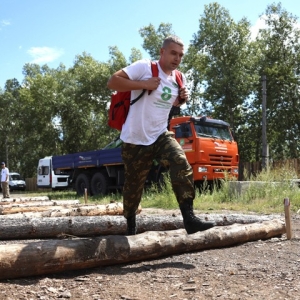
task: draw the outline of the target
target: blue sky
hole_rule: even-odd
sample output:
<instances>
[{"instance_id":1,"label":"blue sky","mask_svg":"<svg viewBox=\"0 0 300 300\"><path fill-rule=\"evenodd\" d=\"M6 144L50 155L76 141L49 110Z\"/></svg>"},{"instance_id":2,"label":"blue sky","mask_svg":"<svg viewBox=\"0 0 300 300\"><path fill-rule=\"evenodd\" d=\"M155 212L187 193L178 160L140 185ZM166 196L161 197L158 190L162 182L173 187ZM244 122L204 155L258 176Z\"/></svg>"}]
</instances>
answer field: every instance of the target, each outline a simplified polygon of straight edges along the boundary
<instances>
[{"instance_id":1,"label":"blue sky","mask_svg":"<svg viewBox=\"0 0 300 300\"><path fill-rule=\"evenodd\" d=\"M139 34L139 29L152 23L156 28L161 22L172 23L172 27L176 34L187 44L193 38L193 34L198 31L199 19L203 13L205 5L214 2L202 0L152 0L148 1L136 0L38 0L0 0L0 88L3 89L7 79L17 78L20 83L23 79L22 70L25 63L47 64L50 68L57 68L61 62L68 68L72 66L76 55L86 52L99 61L104 62L109 59L109 46L117 46L128 59L132 46L142 50L142 39ZM259 0L244 1L240 0L218 0L219 4L227 9L236 22L245 16L254 27L259 17L273 1ZM287 11L295 14L300 18L300 1L292 0L282 0L282 5ZM144 58L148 55L143 52Z\"/></svg>"}]
</instances>

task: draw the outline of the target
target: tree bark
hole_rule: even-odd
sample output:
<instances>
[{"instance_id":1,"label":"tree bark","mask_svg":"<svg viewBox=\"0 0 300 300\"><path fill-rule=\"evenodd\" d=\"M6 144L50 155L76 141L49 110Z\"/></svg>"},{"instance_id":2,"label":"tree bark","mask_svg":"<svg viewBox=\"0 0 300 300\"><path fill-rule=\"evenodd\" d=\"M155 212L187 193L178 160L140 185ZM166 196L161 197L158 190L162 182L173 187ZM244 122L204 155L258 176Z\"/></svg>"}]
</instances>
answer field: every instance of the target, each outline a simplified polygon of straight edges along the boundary
<instances>
[{"instance_id":1,"label":"tree bark","mask_svg":"<svg viewBox=\"0 0 300 300\"><path fill-rule=\"evenodd\" d=\"M36 201L49 201L49 197L48 196L32 197L15 197L11 196L11 198L0 199L0 205L12 202L19 202Z\"/></svg>"},{"instance_id":2,"label":"tree bark","mask_svg":"<svg viewBox=\"0 0 300 300\"><path fill-rule=\"evenodd\" d=\"M89 216L85 217L81 216L67 217L37 218L28 218L19 213L18 218L7 215L0 216L0 240L23 239L52 238L69 235L79 237L102 235L121 235L126 233L126 219L122 216ZM146 231L163 231L184 228L181 214L175 216L171 215L164 215L137 215L137 230L139 234ZM221 226L237 223L245 224L265 221L271 219L271 216L265 216L245 215L233 214L224 216L215 214L204 214L197 215L200 219L214 222L216 225Z\"/></svg>"},{"instance_id":3,"label":"tree bark","mask_svg":"<svg viewBox=\"0 0 300 300\"><path fill-rule=\"evenodd\" d=\"M16 202L2 203L0 206L0 208L4 209L16 207L31 207L50 206L58 206L62 205L69 206L76 205L80 205L80 201L78 200L49 200L47 201L32 201Z\"/></svg>"},{"instance_id":4,"label":"tree bark","mask_svg":"<svg viewBox=\"0 0 300 300\"><path fill-rule=\"evenodd\" d=\"M60 201L52 202L55 203L51 206L31 206L21 205L10 207L12 206L6 207L7 206L0 207L0 215L6 215L13 214L22 213L22 216L27 217L35 218L42 217L53 217L76 216L89 216L112 215L123 215L123 203L111 203L104 205L70 205L73 204L77 204L77 202L74 203L72 200L68 200L64 201L62 200ZM138 208L137 214L141 213L141 205ZM65 205L63 206L56 206L58 205ZM77 199L73 201L78 201Z\"/></svg>"},{"instance_id":5,"label":"tree bark","mask_svg":"<svg viewBox=\"0 0 300 300\"><path fill-rule=\"evenodd\" d=\"M0 279L6 279L62 272L70 270L83 269L131 262L152 259L170 255L215 248L227 247L246 242L263 239L267 239L285 233L285 225L284 221L276 219L259 223L255 223L246 225L236 224L231 226L221 227L215 227L203 232L198 232L188 236L183 229L165 232L161 231L157 232L153 231L133 236L110 236L91 238L68 240L49 240L29 243L0 245Z\"/></svg>"},{"instance_id":6,"label":"tree bark","mask_svg":"<svg viewBox=\"0 0 300 300\"><path fill-rule=\"evenodd\" d=\"M7 214L11 214L29 212L40 212L53 209L57 210L69 207L75 207L80 204L80 200L59 200L55 201L50 201L36 202L16 203L12 203L3 205L0 205L0 215L2 214L6 215Z\"/></svg>"}]
</instances>

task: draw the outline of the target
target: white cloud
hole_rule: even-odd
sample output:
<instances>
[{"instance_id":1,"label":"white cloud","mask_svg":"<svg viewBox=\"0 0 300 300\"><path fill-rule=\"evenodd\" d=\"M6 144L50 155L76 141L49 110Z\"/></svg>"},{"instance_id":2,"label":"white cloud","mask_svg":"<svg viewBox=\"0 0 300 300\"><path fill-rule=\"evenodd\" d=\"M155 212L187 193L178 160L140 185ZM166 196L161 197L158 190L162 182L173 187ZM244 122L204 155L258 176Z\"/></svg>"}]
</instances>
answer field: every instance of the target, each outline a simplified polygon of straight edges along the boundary
<instances>
[{"instance_id":1,"label":"white cloud","mask_svg":"<svg viewBox=\"0 0 300 300\"><path fill-rule=\"evenodd\" d=\"M30 62L33 63L40 64L47 63L51 62L55 60L64 54L64 52L62 49L58 49L47 47L32 47L26 52L34 59Z\"/></svg>"},{"instance_id":2,"label":"white cloud","mask_svg":"<svg viewBox=\"0 0 300 300\"><path fill-rule=\"evenodd\" d=\"M251 40L255 40L259 33L259 30L262 29L266 28L267 27L265 21L265 15L264 15L258 19L257 20L255 24L250 28L251 34Z\"/></svg>"},{"instance_id":3,"label":"white cloud","mask_svg":"<svg viewBox=\"0 0 300 300\"><path fill-rule=\"evenodd\" d=\"M1 20L0 23L0 32L2 29L3 28L6 26L8 26L12 24L7 20Z\"/></svg>"},{"instance_id":4,"label":"white cloud","mask_svg":"<svg viewBox=\"0 0 300 300\"><path fill-rule=\"evenodd\" d=\"M1 20L1 24L0 22L1 26L2 27L11 25L10 21L6 20Z\"/></svg>"},{"instance_id":5,"label":"white cloud","mask_svg":"<svg viewBox=\"0 0 300 300\"><path fill-rule=\"evenodd\" d=\"M267 16L266 15L262 15L250 29L251 33L251 39L254 40L255 40L259 33L259 30L262 29L266 29L268 27L265 21L266 21ZM298 22L297 21L294 25L294 29L299 30L300 30L300 23ZM276 18L278 18L278 15L273 16Z\"/></svg>"}]
</instances>

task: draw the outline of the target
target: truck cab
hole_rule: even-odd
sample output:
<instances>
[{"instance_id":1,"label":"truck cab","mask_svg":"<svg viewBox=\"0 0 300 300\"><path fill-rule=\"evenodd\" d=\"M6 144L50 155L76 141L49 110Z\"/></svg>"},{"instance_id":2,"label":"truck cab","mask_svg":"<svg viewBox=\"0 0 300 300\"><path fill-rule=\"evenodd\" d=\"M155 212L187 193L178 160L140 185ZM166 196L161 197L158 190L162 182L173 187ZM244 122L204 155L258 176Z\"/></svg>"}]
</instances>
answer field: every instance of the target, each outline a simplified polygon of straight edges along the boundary
<instances>
[{"instance_id":1,"label":"truck cab","mask_svg":"<svg viewBox=\"0 0 300 300\"><path fill-rule=\"evenodd\" d=\"M182 117L177 117L170 120L170 129L174 132L176 140L178 141L185 153L187 158L193 169L195 183L198 184L204 181L210 183L223 178L228 175L230 177L238 177L238 169L239 157L237 143L235 142L228 123L221 120L218 120L207 117L196 117L184 116Z\"/></svg>"},{"instance_id":2,"label":"truck cab","mask_svg":"<svg viewBox=\"0 0 300 300\"><path fill-rule=\"evenodd\" d=\"M39 160L38 164L37 173L37 187L40 188L51 188L54 190L64 189L68 187L69 185L69 175L67 175L62 171L58 170L54 170L52 164L52 156L48 156Z\"/></svg>"}]
</instances>

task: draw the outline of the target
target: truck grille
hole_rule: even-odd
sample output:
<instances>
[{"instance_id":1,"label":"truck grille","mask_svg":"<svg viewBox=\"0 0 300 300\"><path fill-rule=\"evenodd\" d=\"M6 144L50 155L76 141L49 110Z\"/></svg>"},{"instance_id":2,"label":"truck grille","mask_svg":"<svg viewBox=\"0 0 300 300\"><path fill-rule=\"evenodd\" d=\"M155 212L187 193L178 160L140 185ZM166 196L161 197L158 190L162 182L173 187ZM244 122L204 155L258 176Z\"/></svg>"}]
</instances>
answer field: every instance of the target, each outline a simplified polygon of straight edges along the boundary
<instances>
[{"instance_id":1,"label":"truck grille","mask_svg":"<svg viewBox=\"0 0 300 300\"><path fill-rule=\"evenodd\" d=\"M226 166L230 166L232 161L232 156L225 155L221 155L211 154L210 156L209 154L210 162L213 165Z\"/></svg>"}]
</instances>

